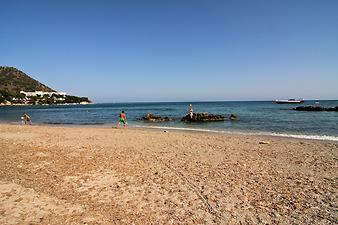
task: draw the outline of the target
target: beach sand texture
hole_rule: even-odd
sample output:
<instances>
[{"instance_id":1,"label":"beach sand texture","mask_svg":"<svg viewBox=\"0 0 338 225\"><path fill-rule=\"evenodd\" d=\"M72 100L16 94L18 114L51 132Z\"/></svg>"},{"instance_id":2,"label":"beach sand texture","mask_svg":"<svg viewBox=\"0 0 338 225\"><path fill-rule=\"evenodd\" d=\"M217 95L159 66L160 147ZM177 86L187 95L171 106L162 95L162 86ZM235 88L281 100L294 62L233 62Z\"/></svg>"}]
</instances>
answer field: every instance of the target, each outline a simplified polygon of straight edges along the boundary
<instances>
[{"instance_id":1,"label":"beach sand texture","mask_svg":"<svg viewBox=\"0 0 338 225\"><path fill-rule=\"evenodd\" d=\"M338 142L318 141L261 136L229 135L221 134L181 132L139 129L117 129L94 127L23 126L1 124L0 129L0 224L240 224L337 224L337 172Z\"/></svg>"}]
</instances>

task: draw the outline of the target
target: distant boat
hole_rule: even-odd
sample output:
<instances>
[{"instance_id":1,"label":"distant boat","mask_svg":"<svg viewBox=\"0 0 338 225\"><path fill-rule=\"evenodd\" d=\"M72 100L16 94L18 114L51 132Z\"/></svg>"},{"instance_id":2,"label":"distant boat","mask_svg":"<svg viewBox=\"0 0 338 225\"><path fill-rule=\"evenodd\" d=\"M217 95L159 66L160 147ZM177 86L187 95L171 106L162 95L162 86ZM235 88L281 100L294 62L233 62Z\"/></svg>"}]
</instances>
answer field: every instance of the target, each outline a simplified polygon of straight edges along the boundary
<instances>
[{"instance_id":1,"label":"distant boat","mask_svg":"<svg viewBox=\"0 0 338 225\"><path fill-rule=\"evenodd\" d=\"M275 103L280 104L299 104L304 102L304 100L302 99L290 99L286 100L275 100Z\"/></svg>"}]
</instances>

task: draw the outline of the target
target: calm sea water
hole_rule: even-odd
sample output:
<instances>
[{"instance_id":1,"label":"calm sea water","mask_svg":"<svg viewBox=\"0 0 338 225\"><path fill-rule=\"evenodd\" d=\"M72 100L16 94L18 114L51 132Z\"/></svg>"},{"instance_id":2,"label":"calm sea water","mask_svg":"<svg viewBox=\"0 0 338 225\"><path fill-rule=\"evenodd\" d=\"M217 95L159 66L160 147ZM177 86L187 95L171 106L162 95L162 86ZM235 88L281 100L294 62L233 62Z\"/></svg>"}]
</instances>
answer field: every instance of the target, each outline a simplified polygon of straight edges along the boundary
<instances>
[{"instance_id":1,"label":"calm sea water","mask_svg":"<svg viewBox=\"0 0 338 225\"><path fill-rule=\"evenodd\" d=\"M302 137L316 139L338 140L338 112L302 112L289 109L299 105L280 105L270 101L235 101L233 102L192 102L194 110L194 112L207 112L215 114L221 114L227 117L231 114L235 114L240 117L239 121L233 121L227 120L223 122L189 123L180 122L180 118L187 114L189 103L180 102L164 103L122 103L79 105L57 106L20 106L0 107L0 122L13 123L21 123L21 116L25 111L31 116L33 123L44 124L65 124L88 125L111 125L116 123L120 111L125 110L129 125L135 127L150 127L170 129L178 129L197 130L213 132L228 132L258 134L266 134L283 136ZM160 123L143 122L137 119L146 113L151 113L163 116L171 117L175 121ZM338 101L320 101L321 106L329 107L338 105ZM313 105L315 101L307 101L302 105Z\"/></svg>"}]
</instances>

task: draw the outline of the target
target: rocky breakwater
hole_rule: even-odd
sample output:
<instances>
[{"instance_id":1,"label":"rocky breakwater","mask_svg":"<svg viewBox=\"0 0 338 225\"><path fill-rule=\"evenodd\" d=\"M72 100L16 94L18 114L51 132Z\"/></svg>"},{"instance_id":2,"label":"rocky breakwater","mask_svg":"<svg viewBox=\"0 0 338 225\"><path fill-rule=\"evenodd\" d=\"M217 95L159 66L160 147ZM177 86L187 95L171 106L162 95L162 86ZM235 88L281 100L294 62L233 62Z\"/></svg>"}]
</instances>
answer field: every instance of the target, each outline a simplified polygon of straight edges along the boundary
<instances>
[{"instance_id":1,"label":"rocky breakwater","mask_svg":"<svg viewBox=\"0 0 338 225\"><path fill-rule=\"evenodd\" d=\"M224 121L225 119L226 118L222 115L213 114L205 113L194 113L192 117L191 118L189 114L185 116L181 119L181 121L186 122L207 122L220 121Z\"/></svg>"},{"instance_id":2,"label":"rocky breakwater","mask_svg":"<svg viewBox=\"0 0 338 225\"><path fill-rule=\"evenodd\" d=\"M162 117L157 115L151 114L147 114L145 115L141 118L139 119L141 120L151 122L164 122L171 121L172 119L168 117Z\"/></svg>"},{"instance_id":3,"label":"rocky breakwater","mask_svg":"<svg viewBox=\"0 0 338 225\"><path fill-rule=\"evenodd\" d=\"M338 106L332 107L327 108L319 106L298 106L300 107L293 108L293 110L302 111L333 111L338 112Z\"/></svg>"}]
</instances>

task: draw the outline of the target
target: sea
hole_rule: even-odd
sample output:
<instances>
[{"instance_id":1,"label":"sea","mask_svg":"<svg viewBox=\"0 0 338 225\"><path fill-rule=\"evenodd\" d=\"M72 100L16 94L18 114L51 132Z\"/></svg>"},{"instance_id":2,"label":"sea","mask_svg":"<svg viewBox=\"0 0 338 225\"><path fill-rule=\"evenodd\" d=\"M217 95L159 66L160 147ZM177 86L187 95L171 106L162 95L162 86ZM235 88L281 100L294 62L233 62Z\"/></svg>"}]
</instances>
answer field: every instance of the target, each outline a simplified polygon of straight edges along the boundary
<instances>
[{"instance_id":1,"label":"sea","mask_svg":"<svg viewBox=\"0 0 338 225\"><path fill-rule=\"evenodd\" d=\"M29 114L34 124L87 125L91 125L111 127L115 125L118 119L119 114L123 109L127 116L129 127L151 128L196 131L222 133L231 133L255 135L267 135L287 137L338 141L338 112L305 112L292 110L292 108L300 105L288 104L277 104L272 101L217 101L213 102L155 102L133 103L110 103L79 105L68 105L4 106L0 107L0 122L18 124L22 123L21 118L24 112ZM196 123L182 122L179 120L188 113L189 104L192 104L194 112L205 112L224 115L227 119L232 113L240 118L236 121L227 120L219 122L200 122ZM168 122L146 122L139 119L147 113L170 117L174 120ZM326 100L318 102L320 106L327 107L338 106L338 100ZM302 105L318 105L315 101L305 101Z\"/></svg>"}]
</instances>

